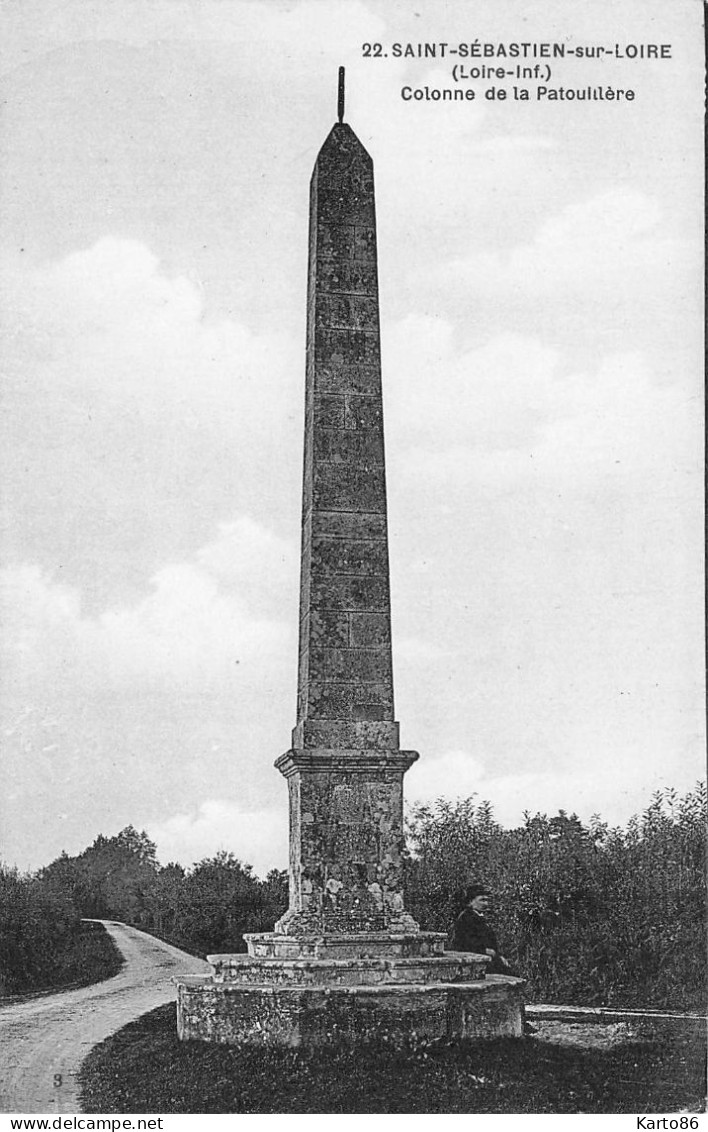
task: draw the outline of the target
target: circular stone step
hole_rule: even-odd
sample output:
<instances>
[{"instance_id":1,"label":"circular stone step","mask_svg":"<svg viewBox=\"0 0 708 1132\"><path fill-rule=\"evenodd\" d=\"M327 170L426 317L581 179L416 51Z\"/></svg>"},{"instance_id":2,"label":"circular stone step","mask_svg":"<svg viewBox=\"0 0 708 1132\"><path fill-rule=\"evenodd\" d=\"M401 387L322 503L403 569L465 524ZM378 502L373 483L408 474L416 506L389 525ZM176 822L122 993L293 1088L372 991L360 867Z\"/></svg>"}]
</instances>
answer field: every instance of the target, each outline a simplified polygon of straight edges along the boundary
<instances>
[{"instance_id":1,"label":"circular stone step","mask_svg":"<svg viewBox=\"0 0 708 1132\"><path fill-rule=\"evenodd\" d=\"M386 984L468 983L484 979L486 968L491 961L487 956L468 953L449 953L442 956L405 958L399 957L356 959L293 959L257 958L241 954L209 955L208 959L214 970L214 982L219 983L244 985L335 986L372 986Z\"/></svg>"}]
</instances>

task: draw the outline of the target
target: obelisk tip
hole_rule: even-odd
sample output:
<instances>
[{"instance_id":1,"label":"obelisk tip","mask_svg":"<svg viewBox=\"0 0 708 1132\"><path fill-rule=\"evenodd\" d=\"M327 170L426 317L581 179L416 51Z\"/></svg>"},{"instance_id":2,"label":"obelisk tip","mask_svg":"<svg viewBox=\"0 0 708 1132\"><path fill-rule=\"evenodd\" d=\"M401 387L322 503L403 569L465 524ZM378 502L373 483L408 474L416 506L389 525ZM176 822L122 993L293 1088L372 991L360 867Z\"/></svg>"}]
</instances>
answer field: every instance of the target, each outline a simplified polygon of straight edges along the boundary
<instances>
[{"instance_id":1,"label":"obelisk tip","mask_svg":"<svg viewBox=\"0 0 708 1132\"><path fill-rule=\"evenodd\" d=\"M338 120L339 124L342 124L344 115L345 77L345 68L340 65L338 73Z\"/></svg>"}]
</instances>

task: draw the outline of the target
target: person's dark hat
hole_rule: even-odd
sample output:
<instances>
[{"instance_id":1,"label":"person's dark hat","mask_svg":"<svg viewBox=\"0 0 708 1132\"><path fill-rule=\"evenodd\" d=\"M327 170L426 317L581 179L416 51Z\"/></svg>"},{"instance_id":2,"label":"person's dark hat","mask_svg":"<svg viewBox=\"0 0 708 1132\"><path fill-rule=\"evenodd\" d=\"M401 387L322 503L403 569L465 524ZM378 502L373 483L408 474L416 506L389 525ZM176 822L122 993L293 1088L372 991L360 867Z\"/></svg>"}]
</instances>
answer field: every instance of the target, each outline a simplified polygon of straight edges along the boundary
<instances>
[{"instance_id":1,"label":"person's dark hat","mask_svg":"<svg viewBox=\"0 0 708 1132\"><path fill-rule=\"evenodd\" d=\"M465 894L466 902L470 902L479 896L486 896L490 895L490 890L486 886L479 884L474 884L467 887Z\"/></svg>"}]
</instances>

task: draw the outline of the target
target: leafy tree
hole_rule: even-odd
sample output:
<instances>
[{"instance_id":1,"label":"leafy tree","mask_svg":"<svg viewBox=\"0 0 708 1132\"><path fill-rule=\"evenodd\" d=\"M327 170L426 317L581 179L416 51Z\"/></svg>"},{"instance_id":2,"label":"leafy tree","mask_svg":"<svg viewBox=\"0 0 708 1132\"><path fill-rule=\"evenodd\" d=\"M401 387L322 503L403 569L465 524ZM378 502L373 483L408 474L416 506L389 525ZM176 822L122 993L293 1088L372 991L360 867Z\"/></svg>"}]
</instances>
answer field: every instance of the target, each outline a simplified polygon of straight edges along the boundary
<instances>
[{"instance_id":1,"label":"leafy tree","mask_svg":"<svg viewBox=\"0 0 708 1132\"><path fill-rule=\"evenodd\" d=\"M494 917L508 957L529 980L529 995L549 1001L704 1008L705 988L703 925L705 902L706 794L703 784L681 799L674 790L657 793L643 814L630 820L625 830L611 829L595 815L586 827L574 814L526 815L523 827L505 831L493 821L490 807L473 799L414 809L409 820L410 854L407 882L409 906L427 929L448 930L459 907L457 894L469 880L484 880L496 895Z\"/></svg>"},{"instance_id":2,"label":"leafy tree","mask_svg":"<svg viewBox=\"0 0 708 1132\"><path fill-rule=\"evenodd\" d=\"M267 926L262 930L270 930L275 921L280 918L288 907L289 879L287 870L279 870L273 869L268 872L265 880L261 884L262 917Z\"/></svg>"},{"instance_id":3,"label":"leafy tree","mask_svg":"<svg viewBox=\"0 0 708 1132\"><path fill-rule=\"evenodd\" d=\"M91 846L78 857L82 883L77 893L83 915L100 918L116 918L137 924L147 922L150 918L147 896L158 870L156 847L144 831L140 834L131 824L110 839L100 834Z\"/></svg>"},{"instance_id":4,"label":"leafy tree","mask_svg":"<svg viewBox=\"0 0 708 1132\"><path fill-rule=\"evenodd\" d=\"M146 900L149 911L149 922L146 927L161 937L172 939L176 935L181 919L185 873L185 869L180 865L172 862L155 872Z\"/></svg>"},{"instance_id":5,"label":"leafy tree","mask_svg":"<svg viewBox=\"0 0 708 1132\"><path fill-rule=\"evenodd\" d=\"M20 874L16 869L0 867L0 994L12 994L53 984L55 974L61 966L64 954L70 949L79 926L79 918L71 900L65 893L52 891L32 876Z\"/></svg>"},{"instance_id":6,"label":"leafy tree","mask_svg":"<svg viewBox=\"0 0 708 1132\"><path fill-rule=\"evenodd\" d=\"M208 952L236 952L245 951L244 932L258 930L261 924L262 901L259 882L253 875L251 865L243 865L232 853L222 851L197 863L185 879L181 914L180 935L189 945L188 949L204 955Z\"/></svg>"}]
</instances>

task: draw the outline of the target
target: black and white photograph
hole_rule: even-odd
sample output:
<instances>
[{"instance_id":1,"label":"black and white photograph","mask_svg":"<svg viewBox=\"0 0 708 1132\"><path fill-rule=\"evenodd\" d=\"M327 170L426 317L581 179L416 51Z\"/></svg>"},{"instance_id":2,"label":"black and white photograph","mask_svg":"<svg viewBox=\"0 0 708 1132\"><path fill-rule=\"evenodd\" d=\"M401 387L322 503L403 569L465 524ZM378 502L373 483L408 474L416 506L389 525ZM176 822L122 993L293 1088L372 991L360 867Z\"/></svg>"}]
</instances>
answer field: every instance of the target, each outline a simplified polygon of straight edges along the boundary
<instances>
[{"instance_id":1,"label":"black and white photograph","mask_svg":"<svg viewBox=\"0 0 708 1132\"><path fill-rule=\"evenodd\" d=\"M3 1128L180 1130L253 1115L474 1114L474 1119L585 1114L629 1128L701 1129L706 1097L706 843L703 484L704 466L704 4L693 0L1 0L0 17L1 636L0 641L0 1110Z\"/></svg>"}]
</instances>

